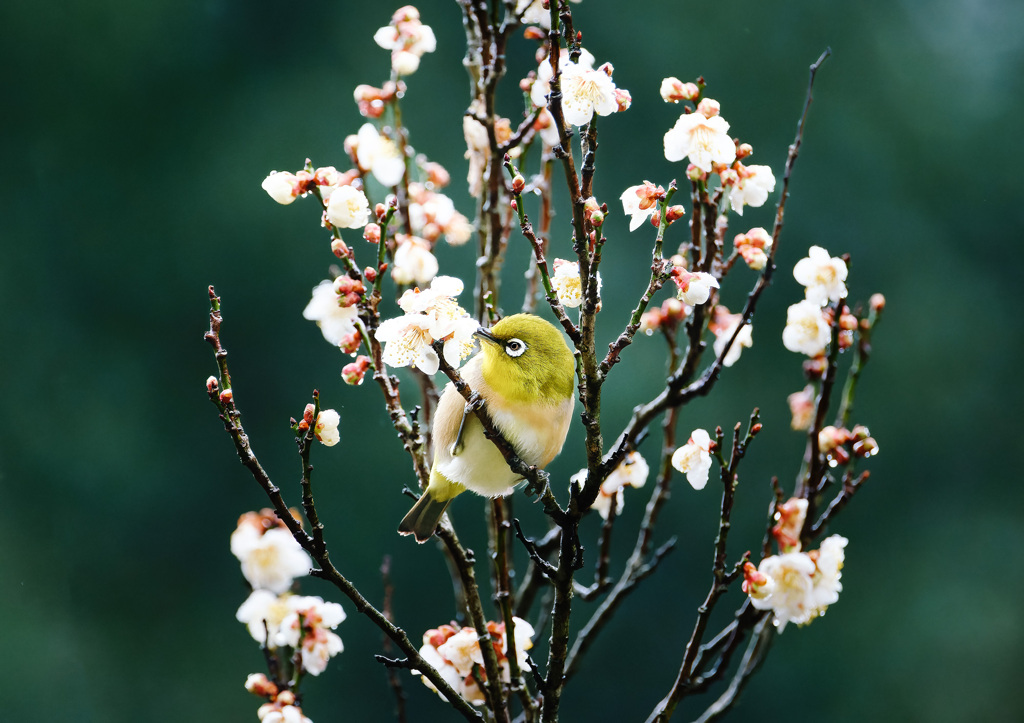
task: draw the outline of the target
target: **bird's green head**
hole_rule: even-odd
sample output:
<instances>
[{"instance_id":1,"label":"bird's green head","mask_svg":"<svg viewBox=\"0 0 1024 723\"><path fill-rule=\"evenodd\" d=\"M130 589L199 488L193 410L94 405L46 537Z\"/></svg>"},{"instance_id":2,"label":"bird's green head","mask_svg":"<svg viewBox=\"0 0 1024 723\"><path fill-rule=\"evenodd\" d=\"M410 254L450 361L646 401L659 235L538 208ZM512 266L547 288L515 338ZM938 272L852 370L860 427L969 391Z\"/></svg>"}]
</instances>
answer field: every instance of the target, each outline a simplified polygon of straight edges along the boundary
<instances>
[{"instance_id":1,"label":"bird's green head","mask_svg":"<svg viewBox=\"0 0 1024 723\"><path fill-rule=\"evenodd\" d=\"M574 359L560 331L552 324L537 316L529 314L517 314L502 319L489 329L482 328L476 333L481 337L482 373L485 380L495 391L510 401L560 403L574 394Z\"/></svg>"}]
</instances>

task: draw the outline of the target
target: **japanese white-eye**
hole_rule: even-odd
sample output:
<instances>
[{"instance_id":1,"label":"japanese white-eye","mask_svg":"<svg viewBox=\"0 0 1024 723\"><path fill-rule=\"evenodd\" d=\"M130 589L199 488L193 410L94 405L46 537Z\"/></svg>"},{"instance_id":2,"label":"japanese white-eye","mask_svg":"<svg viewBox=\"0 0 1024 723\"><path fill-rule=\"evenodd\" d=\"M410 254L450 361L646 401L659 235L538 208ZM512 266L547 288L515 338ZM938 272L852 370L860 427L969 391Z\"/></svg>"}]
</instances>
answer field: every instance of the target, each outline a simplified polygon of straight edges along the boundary
<instances>
[{"instance_id":1,"label":"japanese white-eye","mask_svg":"<svg viewBox=\"0 0 1024 723\"><path fill-rule=\"evenodd\" d=\"M502 319L489 329L480 328L481 351L461 369L462 378L486 401L485 411L525 463L544 468L561 450L568 431L574 406L574 359L559 330L549 322L531 314L518 314ZM450 383L441 395L432 424L434 456L428 487L399 525L400 534L414 534L419 543L430 538L450 501L467 489L486 497L506 496L522 478L511 470L495 444L485 437L483 427L475 413L466 413L465 400Z\"/></svg>"}]
</instances>

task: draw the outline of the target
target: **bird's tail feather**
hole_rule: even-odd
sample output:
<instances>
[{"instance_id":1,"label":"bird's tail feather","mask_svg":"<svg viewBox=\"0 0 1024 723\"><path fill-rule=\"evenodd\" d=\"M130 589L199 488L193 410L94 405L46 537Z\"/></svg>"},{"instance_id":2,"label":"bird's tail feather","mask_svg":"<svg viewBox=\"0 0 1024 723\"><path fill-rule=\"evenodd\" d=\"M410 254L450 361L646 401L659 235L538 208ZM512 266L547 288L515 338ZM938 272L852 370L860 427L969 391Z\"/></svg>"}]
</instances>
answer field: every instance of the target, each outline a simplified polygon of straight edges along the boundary
<instances>
[{"instance_id":1,"label":"bird's tail feather","mask_svg":"<svg viewBox=\"0 0 1024 723\"><path fill-rule=\"evenodd\" d=\"M398 528L399 533L403 535L414 534L418 543L424 543L432 536L451 499L441 501L436 499L428 489L421 496L401 522Z\"/></svg>"}]
</instances>

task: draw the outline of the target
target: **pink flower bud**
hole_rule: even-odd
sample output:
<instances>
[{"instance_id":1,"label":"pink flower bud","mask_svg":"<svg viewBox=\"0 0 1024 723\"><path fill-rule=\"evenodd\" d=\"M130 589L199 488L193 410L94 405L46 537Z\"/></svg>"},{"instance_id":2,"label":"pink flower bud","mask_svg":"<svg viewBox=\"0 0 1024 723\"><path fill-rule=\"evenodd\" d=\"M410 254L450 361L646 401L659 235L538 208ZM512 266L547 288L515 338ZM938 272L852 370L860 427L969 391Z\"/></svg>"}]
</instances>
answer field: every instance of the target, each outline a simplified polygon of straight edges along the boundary
<instances>
[{"instance_id":1,"label":"pink flower bud","mask_svg":"<svg viewBox=\"0 0 1024 723\"><path fill-rule=\"evenodd\" d=\"M387 213L387 207L382 203L377 203L374 208L374 212L379 221L384 219Z\"/></svg>"},{"instance_id":2,"label":"pink flower bud","mask_svg":"<svg viewBox=\"0 0 1024 723\"><path fill-rule=\"evenodd\" d=\"M367 280L371 283L375 283L377 276L376 270L369 266L364 269L364 275Z\"/></svg>"},{"instance_id":3,"label":"pink flower bud","mask_svg":"<svg viewBox=\"0 0 1024 723\"><path fill-rule=\"evenodd\" d=\"M219 396L220 401L225 404L233 402L233 393L230 388L222 391Z\"/></svg>"},{"instance_id":4,"label":"pink flower bud","mask_svg":"<svg viewBox=\"0 0 1024 723\"><path fill-rule=\"evenodd\" d=\"M342 352L350 354L356 354L362 343L362 337L358 331L353 331L343 336L340 342L339 346Z\"/></svg>"},{"instance_id":5,"label":"pink flower bud","mask_svg":"<svg viewBox=\"0 0 1024 723\"><path fill-rule=\"evenodd\" d=\"M218 387L218 381L216 377L210 376L206 382L206 387L209 393L213 393Z\"/></svg>"},{"instance_id":6,"label":"pink flower bud","mask_svg":"<svg viewBox=\"0 0 1024 723\"><path fill-rule=\"evenodd\" d=\"M521 194L525 186L525 180L520 174L516 174L511 183L512 188L512 192L517 195Z\"/></svg>"},{"instance_id":7,"label":"pink flower bud","mask_svg":"<svg viewBox=\"0 0 1024 723\"><path fill-rule=\"evenodd\" d=\"M697 111L707 118L711 118L720 114L720 104L716 101L710 98L704 98L697 104Z\"/></svg>"},{"instance_id":8,"label":"pink flower bud","mask_svg":"<svg viewBox=\"0 0 1024 723\"><path fill-rule=\"evenodd\" d=\"M622 112L629 109L632 101L630 91L619 88L615 88L614 95L617 105L618 112Z\"/></svg>"},{"instance_id":9,"label":"pink flower bud","mask_svg":"<svg viewBox=\"0 0 1024 723\"><path fill-rule=\"evenodd\" d=\"M278 694L275 702L283 706L290 706L294 704L296 699L294 693L288 689Z\"/></svg>"},{"instance_id":10,"label":"pink flower bud","mask_svg":"<svg viewBox=\"0 0 1024 723\"><path fill-rule=\"evenodd\" d=\"M884 310L886 302L885 296L879 293L876 293L871 296L869 301L871 309L877 313Z\"/></svg>"},{"instance_id":11,"label":"pink flower bud","mask_svg":"<svg viewBox=\"0 0 1024 723\"><path fill-rule=\"evenodd\" d=\"M346 384L353 385L361 385L365 375L370 366L370 358L364 355L357 356L356 361L344 366L342 370L341 375Z\"/></svg>"},{"instance_id":12,"label":"pink flower bud","mask_svg":"<svg viewBox=\"0 0 1024 723\"><path fill-rule=\"evenodd\" d=\"M685 215L685 207L681 205L673 205L666 210L666 216L668 223L672 223L681 218Z\"/></svg>"},{"instance_id":13,"label":"pink flower bud","mask_svg":"<svg viewBox=\"0 0 1024 723\"><path fill-rule=\"evenodd\" d=\"M303 421L308 423L312 423L314 416L315 408L314 404L310 403L305 406L303 414Z\"/></svg>"},{"instance_id":14,"label":"pink flower bud","mask_svg":"<svg viewBox=\"0 0 1024 723\"><path fill-rule=\"evenodd\" d=\"M542 28L534 26L527 26L524 30L523 37L529 40L544 40L546 37L546 33Z\"/></svg>"},{"instance_id":15,"label":"pink flower bud","mask_svg":"<svg viewBox=\"0 0 1024 723\"><path fill-rule=\"evenodd\" d=\"M370 223L365 226L363 237L367 242L374 244L378 244L381 237L381 227L375 223Z\"/></svg>"},{"instance_id":16,"label":"pink flower bud","mask_svg":"<svg viewBox=\"0 0 1024 723\"><path fill-rule=\"evenodd\" d=\"M692 181L701 181L706 180L707 174L701 169L692 163L687 165L686 174L687 178Z\"/></svg>"},{"instance_id":17,"label":"pink flower bud","mask_svg":"<svg viewBox=\"0 0 1024 723\"><path fill-rule=\"evenodd\" d=\"M753 150L751 145L747 143L742 143L737 146L736 155L737 159L740 159L748 157L753 154Z\"/></svg>"},{"instance_id":18,"label":"pink flower bud","mask_svg":"<svg viewBox=\"0 0 1024 723\"><path fill-rule=\"evenodd\" d=\"M339 238L334 238L331 243L331 248L332 252L336 257L341 258L347 254L348 248L346 244Z\"/></svg>"},{"instance_id":19,"label":"pink flower bud","mask_svg":"<svg viewBox=\"0 0 1024 723\"><path fill-rule=\"evenodd\" d=\"M245 689L249 692L257 696L271 699L278 695L278 688L276 684L269 680L265 674L261 673L249 675L245 683Z\"/></svg>"},{"instance_id":20,"label":"pink flower bud","mask_svg":"<svg viewBox=\"0 0 1024 723\"><path fill-rule=\"evenodd\" d=\"M604 214L600 211L594 211L591 215L590 219L592 224L596 229L602 226L605 218Z\"/></svg>"}]
</instances>

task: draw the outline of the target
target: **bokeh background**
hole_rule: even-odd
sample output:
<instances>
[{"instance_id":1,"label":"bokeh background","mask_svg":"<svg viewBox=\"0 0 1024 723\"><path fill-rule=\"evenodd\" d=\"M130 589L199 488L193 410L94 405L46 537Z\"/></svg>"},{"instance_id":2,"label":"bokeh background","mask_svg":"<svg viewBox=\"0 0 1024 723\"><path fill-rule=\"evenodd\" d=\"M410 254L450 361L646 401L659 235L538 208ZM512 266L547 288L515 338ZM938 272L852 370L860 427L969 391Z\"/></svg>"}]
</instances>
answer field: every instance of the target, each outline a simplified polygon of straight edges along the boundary
<instances>
[{"instance_id":1,"label":"bokeh background","mask_svg":"<svg viewBox=\"0 0 1024 723\"><path fill-rule=\"evenodd\" d=\"M254 721L257 702L241 689L246 674L261 669L261 655L233 614L247 593L227 541L239 513L265 505L260 492L240 467L202 387L215 365L204 341L209 283L223 296L236 396L258 455L296 503L298 464L287 426L315 386L342 415L342 445L316 451L320 508L336 563L373 600L381 599L381 557L392 554L398 619L413 637L453 616L449 584L439 553L394 534L412 476L371 384L348 389L337 376L343 360L299 314L332 259L311 203L274 205L258 185L270 169L298 169L306 158L347 168L341 141L362 123L350 95L355 83L382 83L389 59L371 40L395 7L381 3L195 0L7 2L0 5L0 154L0 295L2 339L0 476L4 513L0 533L0 718L23 721ZM812 243L852 255L851 296L885 292L889 303L854 413L881 442L871 479L832 529L850 538L841 601L809 628L785 630L732 720L1021 720L1024 659L1022 490L1016 445L1020 403L1019 229L1024 6L1013 0L680 3L585 0L576 12L586 45L634 97L633 110L602 122L597 193L612 206L625 186L682 175L661 155L661 136L678 114L656 95L662 76L705 77L733 128L779 176L805 93L808 66L827 45L835 52L820 73L778 257L781 269L758 314L753 346L724 377L714 397L687 408L680 427L729 427L760 405L766 428L744 465L731 555L758 545L771 475L794 478L802 440L787 428L786 394L802 387L800 361L779 343L786 307L801 295L788 270ZM679 549L632 598L596 645L563 703L565 720L641 721L673 681L695 610L707 590L717 495L711 486L699 495L679 479L658 539L679 535ZM454 202L470 217L460 119L467 99L458 4L428 0L419 5L440 44L410 79L405 108L413 146L452 169ZM307 690L306 712L316 721L387 721L393 705L383 671L373 660L381 636L343 600L350 617L339 629L347 649ZM648 239L611 214L602 331L609 338L632 306L648 262ZM605 416L612 436L634 404L655 392L663 358L657 340L639 339L607 389ZM413 722L456 719L421 683L406 677ZM454 509L465 539L483 551L482 507L465 498ZM615 553L621 563L647 494L630 490ZM551 471L562 481L582 465L578 430ZM522 40L504 89L516 114L516 83L532 62ZM472 250L441 250L443 269L470 278ZM505 309L518 309L520 245L511 251ZM738 224L770 225L770 209L750 210ZM540 513L519 498L517 513L537 530ZM303 590L339 600L329 587L309 579ZM678 710L680 721L697 716L706 698ZM745 284L734 282L725 299L737 304Z\"/></svg>"}]
</instances>

